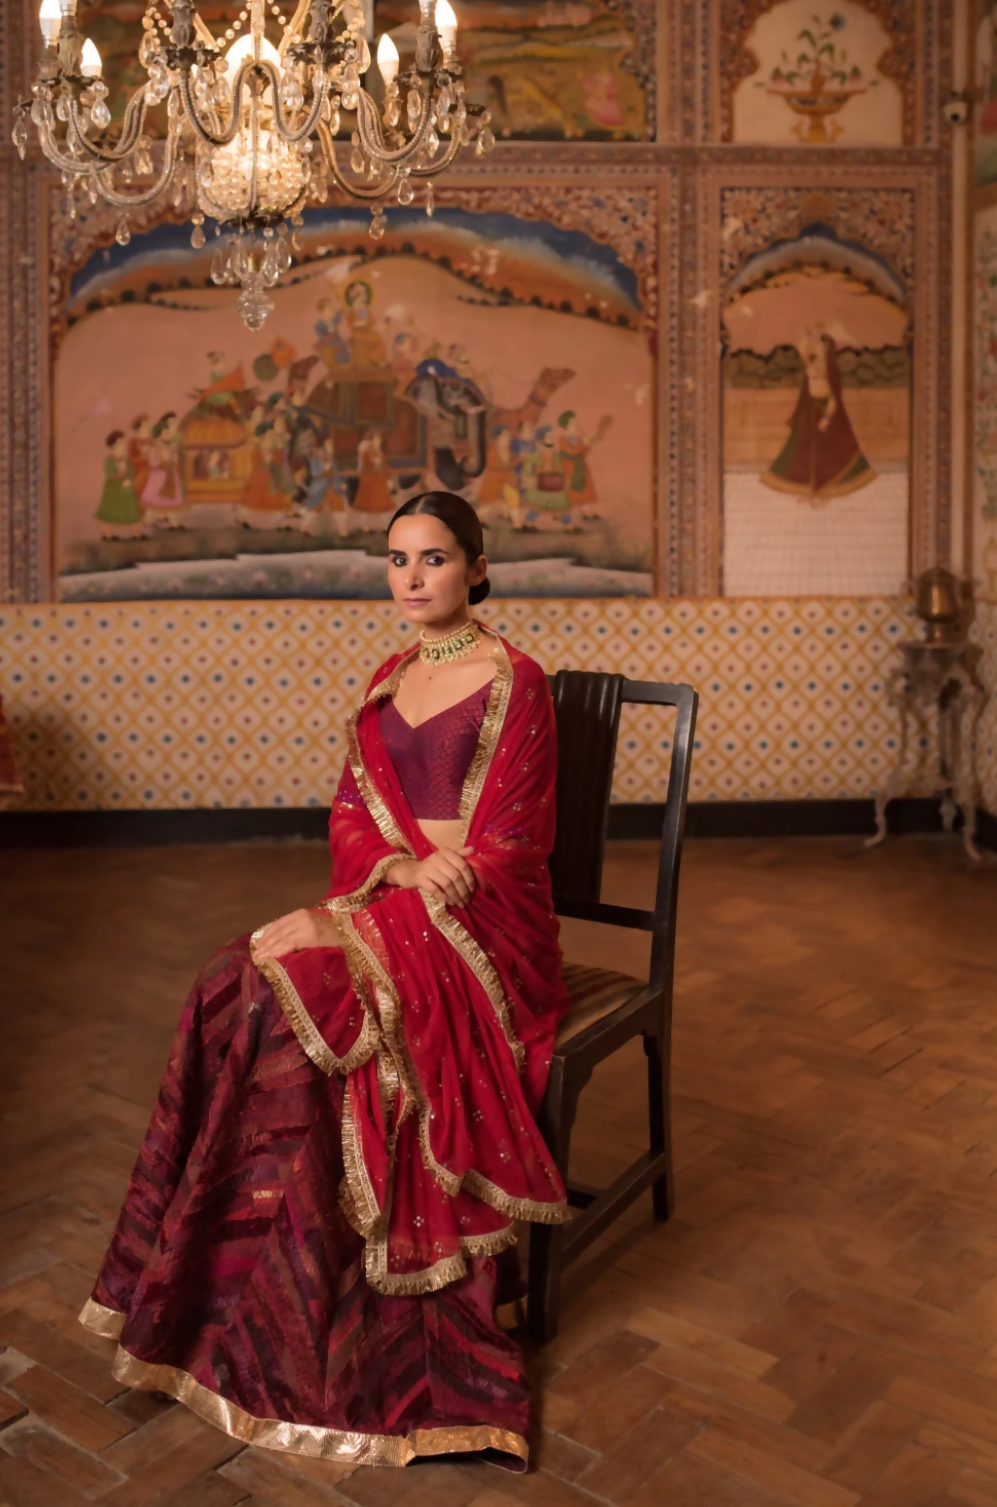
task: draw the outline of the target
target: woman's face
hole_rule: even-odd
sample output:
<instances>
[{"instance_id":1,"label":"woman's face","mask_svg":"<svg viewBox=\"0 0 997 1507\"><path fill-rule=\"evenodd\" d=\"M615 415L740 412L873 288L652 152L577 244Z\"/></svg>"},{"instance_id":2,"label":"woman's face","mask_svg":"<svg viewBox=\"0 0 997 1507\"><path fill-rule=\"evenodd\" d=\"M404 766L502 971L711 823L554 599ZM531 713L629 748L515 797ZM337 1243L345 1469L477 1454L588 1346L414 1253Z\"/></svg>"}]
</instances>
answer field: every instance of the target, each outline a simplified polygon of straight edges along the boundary
<instances>
[{"instance_id":1,"label":"woman's face","mask_svg":"<svg viewBox=\"0 0 997 1507\"><path fill-rule=\"evenodd\" d=\"M481 555L474 566L469 565L463 550L450 530L437 518L421 514L399 518L390 530L388 554L388 581L394 599L409 621L427 626L460 618L466 611L469 588L483 580L487 570L487 559Z\"/></svg>"}]
</instances>

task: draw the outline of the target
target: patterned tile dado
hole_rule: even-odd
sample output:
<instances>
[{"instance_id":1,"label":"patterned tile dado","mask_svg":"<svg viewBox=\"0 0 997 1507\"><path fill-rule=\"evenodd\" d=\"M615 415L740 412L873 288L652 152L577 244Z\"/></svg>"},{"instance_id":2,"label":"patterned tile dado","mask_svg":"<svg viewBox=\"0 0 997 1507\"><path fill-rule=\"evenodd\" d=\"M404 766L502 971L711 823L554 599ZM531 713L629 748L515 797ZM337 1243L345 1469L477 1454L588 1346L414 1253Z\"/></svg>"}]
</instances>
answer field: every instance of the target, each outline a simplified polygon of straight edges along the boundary
<instances>
[{"instance_id":1,"label":"patterned tile dado","mask_svg":"<svg viewBox=\"0 0 997 1507\"><path fill-rule=\"evenodd\" d=\"M372 670L410 634L390 603L280 603L0 608L0 684L32 809L108 809L328 804L343 757L343 722ZM883 676L907 627L902 605L886 599L710 600L677 601L523 601L486 604L480 614L547 667L615 669L635 678L690 681L703 699L691 787L694 799L866 796L894 758L896 724L883 699ZM633 710L622 727L614 798L628 802L661 800L667 775L669 728L661 717Z\"/></svg>"}]
</instances>

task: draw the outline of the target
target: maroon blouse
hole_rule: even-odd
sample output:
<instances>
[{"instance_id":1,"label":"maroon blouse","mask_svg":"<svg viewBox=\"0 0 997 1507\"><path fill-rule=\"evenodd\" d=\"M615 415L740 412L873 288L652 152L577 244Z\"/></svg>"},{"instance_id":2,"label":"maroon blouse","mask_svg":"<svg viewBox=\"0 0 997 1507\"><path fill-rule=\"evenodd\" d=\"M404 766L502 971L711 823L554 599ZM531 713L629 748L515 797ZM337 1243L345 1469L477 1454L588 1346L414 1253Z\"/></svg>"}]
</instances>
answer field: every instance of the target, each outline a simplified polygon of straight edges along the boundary
<instances>
[{"instance_id":1,"label":"maroon blouse","mask_svg":"<svg viewBox=\"0 0 997 1507\"><path fill-rule=\"evenodd\" d=\"M413 815L421 820L451 820L459 817L463 783L477 746L492 684L488 683L455 705L412 728L397 710L391 697L383 699L379 711L381 736Z\"/></svg>"}]
</instances>

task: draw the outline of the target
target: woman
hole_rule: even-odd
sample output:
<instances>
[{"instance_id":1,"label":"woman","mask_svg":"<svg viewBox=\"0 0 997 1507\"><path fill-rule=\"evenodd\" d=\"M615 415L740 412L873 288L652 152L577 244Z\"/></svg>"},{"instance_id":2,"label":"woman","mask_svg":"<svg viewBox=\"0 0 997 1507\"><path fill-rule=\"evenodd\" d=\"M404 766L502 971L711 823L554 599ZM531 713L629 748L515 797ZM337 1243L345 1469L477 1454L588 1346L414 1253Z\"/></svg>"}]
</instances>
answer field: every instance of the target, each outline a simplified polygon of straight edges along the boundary
<instances>
[{"instance_id":1,"label":"woman","mask_svg":"<svg viewBox=\"0 0 997 1507\"><path fill-rule=\"evenodd\" d=\"M554 833L555 739L551 698L540 666L468 615L488 590L480 524L470 505L451 493L427 493L401 506L390 524L388 577L396 603L422 631L419 643L381 665L348 729L349 756L331 812L332 886L321 905L289 914L223 950L203 970L185 1007L158 1102L107 1257L81 1320L98 1333L121 1338L114 1374L124 1382L168 1392L234 1436L254 1444L364 1464L402 1465L418 1455L488 1450L514 1468L525 1469L528 1392L520 1350L496 1323L500 1266L511 1256L515 1219L560 1222L567 1214L563 1186L535 1124L564 996L547 864Z\"/></svg>"},{"instance_id":2,"label":"woman","mask_svg":"<svg viewBox=\"0 0 997 1507\"><path fill-rule=\"evenodd\" d=\"M823 505L832 498L859 490L874 480L876 474L860 448L845 407L840 367L833 338L817 325L803 334L798 347L804 366L798 400L790 421L790 434L781 452L761 479L770 488L809 499L813 506Z\"/></svg>"}]
</instances>

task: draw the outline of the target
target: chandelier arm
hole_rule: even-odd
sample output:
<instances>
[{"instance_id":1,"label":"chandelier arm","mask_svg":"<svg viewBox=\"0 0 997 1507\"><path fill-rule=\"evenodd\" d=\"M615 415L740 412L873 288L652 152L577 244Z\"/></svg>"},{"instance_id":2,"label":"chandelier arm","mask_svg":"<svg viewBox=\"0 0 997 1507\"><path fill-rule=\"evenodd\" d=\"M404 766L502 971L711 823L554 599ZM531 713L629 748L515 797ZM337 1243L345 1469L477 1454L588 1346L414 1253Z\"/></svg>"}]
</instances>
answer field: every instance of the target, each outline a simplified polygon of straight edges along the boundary
<instances>
[{"instance_id":1,"label":"chandelier arm","mask_svg":"<svg viewBox=\"0 0 997 1507\"><path fill-rule=\"evenodd\" d=\"M421 178L434 177L448 167L453 161L461 149L462 144L455 139L451 139L443 156L424 167L418 167L414 166L409 169L410 176Z\"/></svg>"},{"instance_id":2,"label":"chandelier arm","mask_svg":"<svg viewBox=\"0 0 997 1507\"><path fill-rule=\"evenodd\" d=\"M345 178L339 168L335 150L335 144L327 125L322 121L318 128L318 132L323 154L333 178L338 187L351 197L367 201L371 201L384 197L391 189L397 181L397 173L392 173L384 185L371 188L364 188L353 184Z\"/></svg>"},{"instance_id":3,"label":"chandelier arm","mask_svg":"<svg viewBox=\"0 0 997 1507\"><path fill-rule=\"evenodd\" d=\"M146 108L143 91L137 91L129 103L117 148L100 148L90 141L81 127L79 106L73 98L68 99L69 126L73 137L91 161L107 165L122 161L131 154L143 126ZM139 113L132 118L138 122L133 126L131 137L125 136L129 126L129 115L134 105Z\"/></svg>"},{"instance_id":4,"label":"chandelier arm","mask_svg":"<svg viewBox=\"0 0 997 1507\"><path fill-rule=\"evenodd\" d=\"M149 189L138 195L133 196L120 193L103 181L103 177L98 178L98 188L102 195L110 204L122 209L129 210L142 207L154 201L168 186L173 176L177 163L177 136L169 136L166 142L163 169L157 182Z\"/></svg>"},{"instance_id":5,"label":"chandelier arm","mask_svg":"<svg viewBox=\"0 0 997 1507\"><path fill-rule=\"evenodd\" d=\"M269 61L263 59L256 66L270 75L273 92L272 114L279 137L288 144L295 144L310 136L317 124L328 93L328 76L323 73L321 82L315 92L315 96L309 116L303 125L292 130L285 121L279 99L278 87L279 79L275 68Z\"/></svg>"},{"instance_id":6,"label":"chandelier arm","mask_svg":"<svg viewBox=\"0 0 997 1507\"><path fill-rule=\"evenodd\" d=\"M419 124L410 140L404 147L397 149L388 149L381 134L375 107L366 92L361 90L358 99L357 126L361 144L370 156L390 165L401 164L417 153L429 131L431 111L429 107L428 97L424 98L424 105ZM372 142L367 133L367 123L364 117L369 114L373 116L377 132Z\"/></svg>"},{"instance_id":7,"label":"chandelier arm","mask_svg":"<svg viewBox=\"0 0 997 1507\"><path fill-rule=\"evenodd\" d=\"M197 114L191 93L189 74L181 74L179 88L185 117L192 128L205 144L214 147L229 145L238 133L241 115L243 78L248 69L247 65L243 65L238 74L232 88L232 101L229 125L226 130L216 135L205 126Z\"/></svg>"}]
</instances>

